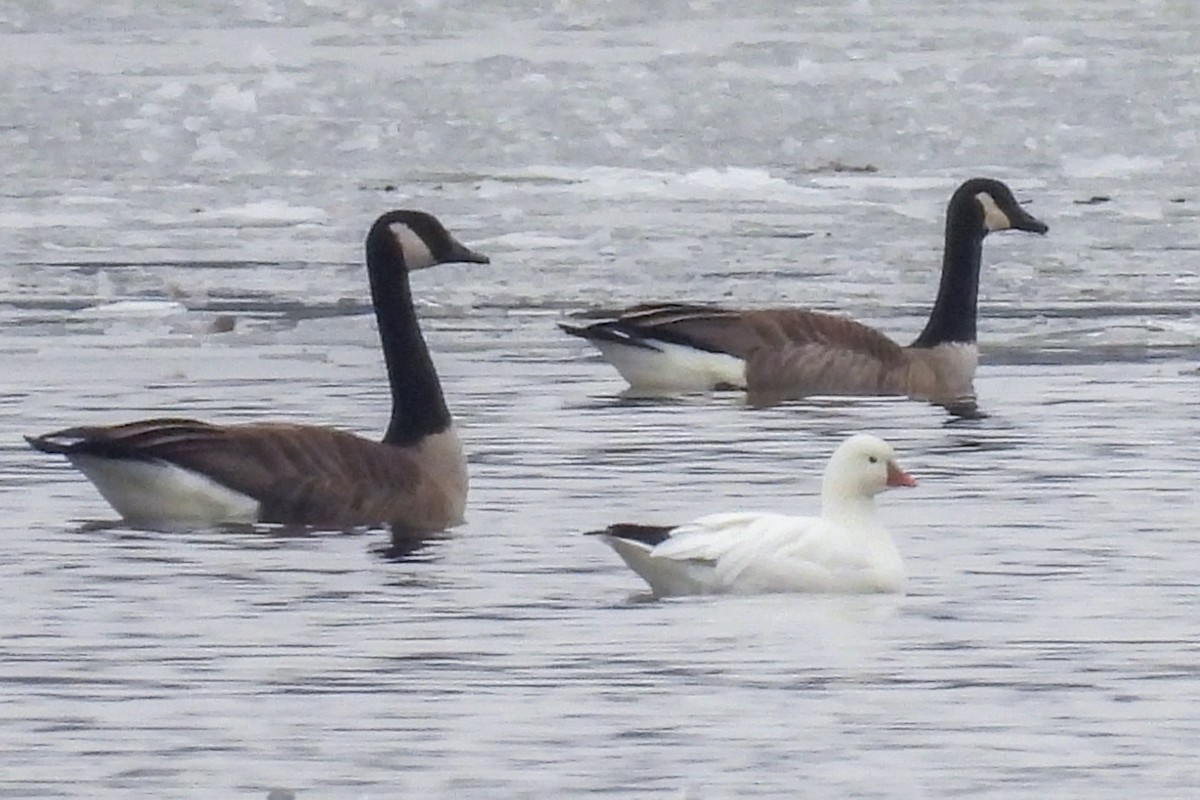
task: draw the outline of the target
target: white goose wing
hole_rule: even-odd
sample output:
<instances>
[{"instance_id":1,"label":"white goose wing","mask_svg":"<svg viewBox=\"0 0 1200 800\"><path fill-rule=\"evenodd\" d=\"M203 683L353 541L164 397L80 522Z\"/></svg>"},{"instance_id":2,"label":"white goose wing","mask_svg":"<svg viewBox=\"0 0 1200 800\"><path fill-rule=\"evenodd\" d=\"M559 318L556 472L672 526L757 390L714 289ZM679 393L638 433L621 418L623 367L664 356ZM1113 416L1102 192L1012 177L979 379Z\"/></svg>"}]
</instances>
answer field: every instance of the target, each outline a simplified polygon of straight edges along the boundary
<instances>
[{"instance_id":1,"label":"white goose wing","mask_svg":"<svg viewBox=\"0 0 1200 800\"><path fill-rule=\"evenodd\" d=\"M806 517L761 513L719 514L701 518L675 529L669 538L652 549L651 560L663 559L710 569L707 591L742 593L780 592L865 592L894 591L898 580L877 563L878 554L847 539L845 530L836 523L819 517Z\"/></svg>"},{"instance_id":2,"label":"white goose wing","mask_svg":"<svg viewBox=\"0 0 1200 800\"><path fill-rule=\"evenodd\" d=\"M744 512L740 513L723 513L704 516L674 528L667 539L654 547L652 553L653 557L684 561L688 560L716 562L735 548L745 545L755 539L759 528L772 526L768 523L774 519L786 519L785 515Z\"/></svg>"},{"instance_id":3,"label":"white goose wing","mask_svg":"<svg viewBox=\"0 0 1200 800\"><path fill-rule=\"evenodd\" d=\"M703 562L712 566L713 589L732 592L809 591L826 590L837 584L829 563L829 523L819 518L765 513L738 513L706 516L676 528L667 540L652 548L651 557L686 562Z\"/></svg>"}]
</instances>

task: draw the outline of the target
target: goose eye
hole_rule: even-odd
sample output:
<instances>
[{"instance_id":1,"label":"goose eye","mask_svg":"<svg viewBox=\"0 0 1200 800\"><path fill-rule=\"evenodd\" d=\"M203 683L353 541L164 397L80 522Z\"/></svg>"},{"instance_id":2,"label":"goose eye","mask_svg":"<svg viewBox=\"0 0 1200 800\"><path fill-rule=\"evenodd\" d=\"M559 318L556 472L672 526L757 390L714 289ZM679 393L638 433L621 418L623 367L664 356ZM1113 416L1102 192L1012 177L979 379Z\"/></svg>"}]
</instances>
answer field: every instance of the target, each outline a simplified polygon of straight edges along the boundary
<instances>
[{"instance_id":1,"label":"goose eye","mask_svg":"<svg viewBox=\"0 0 1200 800\"><path fill-rule=\"evenodd\" d=\"M873 464L878 463L878 459L877 457L872 455L873 456L869 456L869 462Z\"/></svg>"}]
</instances>

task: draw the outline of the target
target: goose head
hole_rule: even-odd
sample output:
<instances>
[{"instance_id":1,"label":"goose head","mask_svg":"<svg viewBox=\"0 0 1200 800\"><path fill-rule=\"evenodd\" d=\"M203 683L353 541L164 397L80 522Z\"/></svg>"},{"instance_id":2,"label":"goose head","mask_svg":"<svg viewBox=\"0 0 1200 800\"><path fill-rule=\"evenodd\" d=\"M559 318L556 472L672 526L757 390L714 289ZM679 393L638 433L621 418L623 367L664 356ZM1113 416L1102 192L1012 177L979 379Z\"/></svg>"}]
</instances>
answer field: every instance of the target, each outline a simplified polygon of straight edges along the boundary
<instances>
[{"instance_id":1,"label":"goose head","mask_svg":"<svg viewBox=\"0 0 1200 800\"><path fill-rule=\"evenodd\" d=\"M1048 232L1048 226L1030 214L1020 205L1007 185L1000 181L988 178L973 178L963 183L951 198L948 216L951 220L961 217L968 220L981 237L990 232L1012 229L1041 234Z\"/></svg>"},{"instance_id":2,"label":"goose head","mask_svg":"<svg viewBox=\"0 0 1200 800\"><path fill-rule=\"evenodd\" d=\"M413 210L395 210L387 213L378 218L369 232L366 245L368 254L382 256L410 272L449 262L490 263L489 257L469 249L450 234L437 218L427 213Z\"/></svg>"},{"instance_id":3,"label":"goose head","mask_svg":"<svg viewBox=\"0 0 1200 800\"><path fill-rule=\"evenodd\" d=\"M876 436L858 433L841 444L833 454L824 472L822 494L825 501L844 502L860 500L868 500L889 487L915 487L917 482L898 465L894 450L888 443Z\"/></svg>"}]
</instances>

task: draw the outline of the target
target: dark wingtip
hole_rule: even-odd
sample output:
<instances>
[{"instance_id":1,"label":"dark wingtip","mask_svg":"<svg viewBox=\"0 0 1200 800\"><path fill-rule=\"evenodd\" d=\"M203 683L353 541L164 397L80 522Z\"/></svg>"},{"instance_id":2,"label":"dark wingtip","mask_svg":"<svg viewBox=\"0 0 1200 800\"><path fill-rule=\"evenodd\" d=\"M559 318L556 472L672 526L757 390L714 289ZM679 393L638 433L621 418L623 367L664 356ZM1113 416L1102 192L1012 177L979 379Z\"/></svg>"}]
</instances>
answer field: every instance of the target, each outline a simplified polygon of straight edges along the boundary
<instances>
[{"instance_id":1,"label":"dark wingtip","mask_svg":"<svg viewBox=\"0 0 1200 800\"><path fill-rule=\"evenodd\" d=\"M23 437L28 445L35 450L46 453L59 454L66 452L66 448L61 445L58 445L49 440L47 436L31 436L25 435Z\"/></svg>"},{"instance_id":2,"label":"dark wingtip","mask_svg":"<svg viewBox=\"0 0 1200 800\"><path fill-rule=\"evenodd\" d=\"M599 322L584 326L576 326L568 323L558 322L558 326L567 334L579 337L592 342L612 342L629 347L633 347L652 350L656 348L634 336L624 332L618 332L613 328L620 323Z\"/></svg>"},{"instance_id":3,"label":"dark wingtip","mask_svg":"<svg viewBox=\"0 0 1200 800\"><path fill-rule=\"evenodd\" d=\"M605 535L620 539L639 542L652 547L666 540L675 526L649 525L630 523L616 523L605 529L589 532L585 535Z\"/></svg>"},{"instance_id":4,"label":"dark wingtip","mask_svg":"<svg viewBox=\"0 0 1200 800\"><path fill-rule=\"evenodd\" d=\"M562 322L558 322L557 325L562 331L570 335L583 338L587 338L586 328Z\"/></svg>"}]
</instances>

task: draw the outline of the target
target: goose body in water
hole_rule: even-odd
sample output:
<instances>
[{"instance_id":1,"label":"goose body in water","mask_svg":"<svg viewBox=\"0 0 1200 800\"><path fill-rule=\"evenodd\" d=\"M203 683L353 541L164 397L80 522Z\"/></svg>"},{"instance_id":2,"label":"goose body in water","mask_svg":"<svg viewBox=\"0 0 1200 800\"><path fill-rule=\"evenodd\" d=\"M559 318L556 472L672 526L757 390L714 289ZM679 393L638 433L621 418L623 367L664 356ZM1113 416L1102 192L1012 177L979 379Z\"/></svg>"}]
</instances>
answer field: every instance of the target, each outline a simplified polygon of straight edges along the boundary
<instances>
[{"instance_id":1,"label":"goose body in water","mask_svg":"<svg viewBox=\"0 0 1200 800\"><path fill-rule=\"evenodd\" d=\"M905 568L892 538L877 516L874 496L888 487L915 486L915 481L897 465L893 449L879 437L859 433L843 442L832 455L823 474L820 516L804 517L758 512L712 514L678 526L619 524L592 533L610 545L633 571L642 576L656 596L732 593L746 594L776 592L891 593L904 591Z\"/></svg>"},{"instance_id":2,"label":"goose body in water","mask_svg":"<svg viewBox=\"0 0 1200 800\"><path fill-rule=\"evenodd\" d=\"M1049 228L1022 208L1004 182L975 177L963 183L952 196L947 209L943 264L938 294L924 330L911 345L903 346L875 329L842 316L798 308L733 309L697 304L659 303L637 305L587 325L559 324L565 332L589 340L636 391L668 391L747 390L753 401L766 402L812 395L895 395L921 399L952 408L974 407L973 379L977 364L976 331L978 285L983 241L987 233L1009 229L1045 234Z\"/></svg>"},{"instance_id":3,"label":"goose body in water","mask_svg":"<svg viewBox=\"0 0 1200 800\"><path fill-rule=\"evenodd\" d=\"M384 214L372 226L366 240L366 265L392 397L391 420L381 442L332 428L276 422L218 425L187 419L152 419L112 426L76 427L26 439L35 450L63 455L89 479L116 511L129 522L151 526L212 526L227 523L266 522L342 528L385 523L401 531L438 532L463 521L468 484L465 458L413 306L408 273L446 262L489 263L487 258L458 242L435 217L420 211L400 210Z\"/></svg>"}]
</instances>

